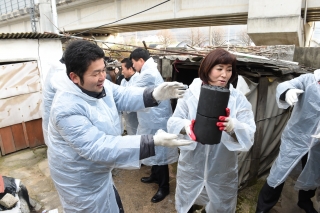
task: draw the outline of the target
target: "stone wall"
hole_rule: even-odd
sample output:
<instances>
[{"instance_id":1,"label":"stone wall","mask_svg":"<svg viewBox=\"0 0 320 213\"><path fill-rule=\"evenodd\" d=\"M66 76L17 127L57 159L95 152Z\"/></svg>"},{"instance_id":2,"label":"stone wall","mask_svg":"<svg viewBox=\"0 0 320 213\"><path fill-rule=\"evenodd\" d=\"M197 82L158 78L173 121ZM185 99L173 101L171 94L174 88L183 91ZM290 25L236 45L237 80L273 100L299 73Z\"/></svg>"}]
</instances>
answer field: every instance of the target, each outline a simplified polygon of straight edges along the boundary
<instances>
[{"instance_id":1,"label":"stone wall","mask_svg":"<svg viewBox=\"0 0 320 213\"><path fill-rule=\"evenodd\" d=\"M302 65L313 68L320 69L320 47L305 47L307 48L301 47L295 47L293 59L293 61L299 62L300 65Z\"/></svg>"}]
</instances>

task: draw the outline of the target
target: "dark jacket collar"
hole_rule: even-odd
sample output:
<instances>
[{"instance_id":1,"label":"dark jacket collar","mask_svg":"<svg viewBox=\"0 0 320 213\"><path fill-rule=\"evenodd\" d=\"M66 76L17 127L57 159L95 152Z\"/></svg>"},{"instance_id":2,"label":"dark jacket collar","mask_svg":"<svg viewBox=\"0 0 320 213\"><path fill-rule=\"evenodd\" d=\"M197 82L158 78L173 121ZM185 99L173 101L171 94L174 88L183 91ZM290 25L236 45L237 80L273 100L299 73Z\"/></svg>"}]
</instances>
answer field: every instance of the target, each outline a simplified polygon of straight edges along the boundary
<instances>
[{"instance_id":1,"label":"dark jacket collar","mask_svg":"<svg viewBox=\"0 0 320 213\"><path fill-rule=\"evenodd\" d=\"M77 85L81 90L81 91L91 97L99 99L105 97L106 95L104 87L103 88L102 92L99 93L86 90L81 87Z\"/></svg>"},{"instance_id":2,"label":"dark jacket collar","mask_svg":"<svg viewBox=\"0 0 320 213\"><path fill-rule=\"evenodd\" d=\"M124 79L128 82L129 80L130 82L131 77L137 73L135 71L134 74L127 78Z\"/></svg>"}]
</instances>

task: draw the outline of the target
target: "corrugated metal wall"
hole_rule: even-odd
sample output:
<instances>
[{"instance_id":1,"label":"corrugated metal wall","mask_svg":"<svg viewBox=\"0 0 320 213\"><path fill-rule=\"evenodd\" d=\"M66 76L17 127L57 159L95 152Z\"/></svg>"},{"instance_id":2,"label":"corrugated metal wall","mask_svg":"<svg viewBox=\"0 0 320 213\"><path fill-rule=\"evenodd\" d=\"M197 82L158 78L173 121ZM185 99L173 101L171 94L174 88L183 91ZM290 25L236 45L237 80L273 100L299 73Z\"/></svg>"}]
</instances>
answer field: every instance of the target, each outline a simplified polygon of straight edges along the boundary
<instances>
[{"instance_id":1,"label":"corrugated metal wall","mask_svg":"<svg viewBox=\"0 0 320 213\"><path fill-rule=\"evenodd\" d=\"M12 64L0 65L0 142L0 146L2 155L17 151L29 147L33 147L44 144L41 123L41 112L40 108L41 102L41 80L37 62L35 61L29 61L31 62L14 63Z\"/></svg>"}]
</instances>

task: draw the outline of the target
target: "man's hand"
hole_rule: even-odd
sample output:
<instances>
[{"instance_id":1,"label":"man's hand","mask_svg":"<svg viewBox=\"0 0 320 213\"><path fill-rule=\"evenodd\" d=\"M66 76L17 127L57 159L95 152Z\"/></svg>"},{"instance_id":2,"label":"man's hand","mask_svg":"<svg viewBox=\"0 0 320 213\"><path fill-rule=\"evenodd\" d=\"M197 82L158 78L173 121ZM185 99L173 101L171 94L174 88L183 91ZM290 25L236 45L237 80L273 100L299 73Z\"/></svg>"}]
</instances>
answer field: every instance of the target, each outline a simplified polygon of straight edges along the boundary
<instances>
[{"instance_id":1,"label":"man's hand","mask_svg":"<svg viewBox=\"0 0 320 213\"><path fill-rule=\"evenodd\" d=\"M316 135L311 135L313 138L320 139L320 133Z\"/></svg>"},{"instance_id":2,"label":"man's hand","mask_svg":"<svg viewBox=\"0 0 320 213\"><path fill-rule=\"evenodd\" d=\"M287 91L285 97L285 101L291 106L293 106L298 100L298 96L305 91L298 89L291 89Z\"/></svg>"},{"instance_id":3,"label":"man's hand","mask_svg":"<svg viewBox=\"0 0 320 213\"><path fill-rule=\"evenodd\" d=\"M184 146L188 145L192 143L192 141L187 140L183 140L177 139L178 137L177 135L173 134L166 133L166 132L162 130L158 130L158 132L153 137L154 141L154 145L157 146L175 147Z\"/></svg>"},{"instance_id":4,"label":"man's hand","mask_svg":"<svg viewBox=\"0 0 320 213\"><path fill-rule=\"evenodd\" d=\"M188 86L181 84L183 83L175 82L164 82L155 88L152 94L154 99L157 101L167 100L169 99L182 98L185 92L185 90L187 87Z\"/></svg>"}]
</instances>

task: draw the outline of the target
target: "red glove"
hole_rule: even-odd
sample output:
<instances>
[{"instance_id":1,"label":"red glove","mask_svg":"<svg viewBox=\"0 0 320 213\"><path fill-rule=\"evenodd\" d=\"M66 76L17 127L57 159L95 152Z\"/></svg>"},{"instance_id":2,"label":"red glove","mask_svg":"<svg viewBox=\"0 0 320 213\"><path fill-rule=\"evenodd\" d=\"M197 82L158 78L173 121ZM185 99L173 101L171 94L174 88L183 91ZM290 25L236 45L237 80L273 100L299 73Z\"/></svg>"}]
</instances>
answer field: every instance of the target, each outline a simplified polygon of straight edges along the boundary
<instances>
[{"instance_id":1,"label":"red glove","mask_svg":"<svg viewBox=\"0 0 320 213\"><path fill-rule=\"evenodd\" d=\"M219 116L219 121L221 122L217 122L217 126L218 126L220 131L222 131L231 132L233 129L233 125L234 127L232 120L229 116L230 116L230 109L228 108L226 108L226 116Z\"/></svg>"},{"instance_id":2,"label":"red glove","mask_svg":"<svg viewBox=\"0 0 320 213\"><path fill-rule=\"evenodd\" d=\"M192 121L191 119L191 123L187 123L185 126L185 129L187 134L192 140L196 141L196 137L193 131L195 122L194 118Z\"/></svg>"}]
</instances>

